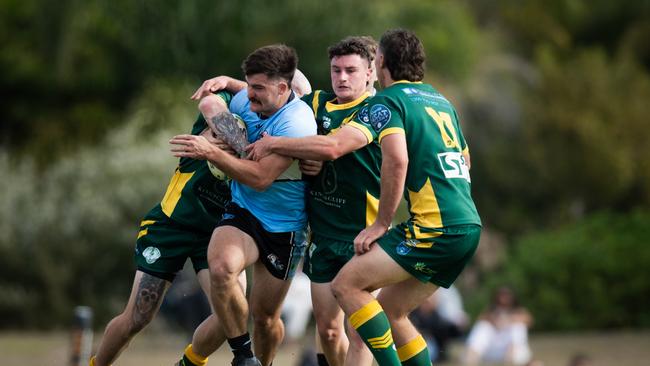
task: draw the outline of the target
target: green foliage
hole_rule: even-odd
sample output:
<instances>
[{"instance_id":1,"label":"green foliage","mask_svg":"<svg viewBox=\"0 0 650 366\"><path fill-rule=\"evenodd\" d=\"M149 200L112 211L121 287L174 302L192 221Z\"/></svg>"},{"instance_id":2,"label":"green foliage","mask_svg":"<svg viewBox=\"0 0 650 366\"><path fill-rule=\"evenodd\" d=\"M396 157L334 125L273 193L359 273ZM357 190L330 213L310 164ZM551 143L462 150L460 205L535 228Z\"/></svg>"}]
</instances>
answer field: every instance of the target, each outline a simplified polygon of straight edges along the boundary
<instances>
[{"instance_id":1,"label":"green foliage","mask_svg":"<svg viewBox=\"0 0 650 366\"><path fill-rule=\"evenodd\" d=\"M0 56L0 84L5 96L0 102L0 144L10 147L12 152L20 152L35 156L39 165L47 164L54 157L72 153L83 143L98 144L107 131L120 125L132 99L138 96L152 79L191 80L197 87L201 80L221 73L241 77L240 63L256 47L273 43L286 43L296 48L301 58L300 66L317 88L330 88L326 47L351 33L378 36L390 25L416 29L432 52L430 65L435 72L456 78L463 78L473 59L473 46L478 33L466 9L452 2L444 3L408 0L406 5L384 0L375 2L334 0L329 2L303 1L274 2L257 0L217 1L201 0L181 2L167 1L41 1L27 0L22 2L8 1L0 3L0 40L4 44Z\"/></svg>"},{"instance_id":2,"label":"green foliage","mask_svg":"<svg viewBox=\"0 0 650 366\"><path fill-rule=\"evenodd\" d=\"M49 327L64 324L76 304L87 304L94 308L98 323L104 323L108 317L117 313L127 300L134 271L133 248L140 218L162 198L166 184L176 164L169 150L168 139L175 134L188 131L195 119L194 105L183 98L190 91L185 88L175 91L165 84L157 84L148 95L160 97L155 103L145 98L134 105L133 115L123 127L113 130L102 144L81 148L77 153L58 160L44 169L39 169L28 159L12 161L4 150L0 152L0 170L8 173L8 179L0 180L0 290L4 294L0 300L0 328L17 327ZM158 105L167 105L156 113L166 115L174 123L164 123L150 110Z\"/></svg>"},{"instance_id":3,"label":"green foliage","mask_svg":"<svg viewBox=\"0 0 650 366\"><path fill-rule=\"evenodd\" d=\"M641 328L650 326L650 313L647 306L650 297L650 226L650 211L636 211L626 215L607 213L594 214L580 223L549 232L529 234L516 243L502 270L490 275L479 297L486 302L493 289L504 284L509 284L514 288L522 304L529 308L535 319L535 328L541 330L603 329L620 327ZM479 308L475 302L473 306L474 313Z\"/></svg>"},{"instance_id":4,"label":"green foliage","mask_svg":"<svg viewBox=\"0 0 650 366\"><path fill-rule=\"evenodd\" d=\"M502 28L489 34L488 40L501 49L490 49L471 80L461 113L465 112L468 140L472 149L474 192L480 210L486 222L507 233L519 235L540 225L553 226L579 219L590 212L609 209L625 212L635 207L650 206L650 166L642 156L649 156L646 100L650 100L650 78L645 44L639 40L647 34L648 2L639 2L608 12L612 5L608 2L534 1L524 2L500 1L497 13L482 9L484 17L500 22ZM597 36L607 32L607 38Z\"/></svg>"}]
</instances>

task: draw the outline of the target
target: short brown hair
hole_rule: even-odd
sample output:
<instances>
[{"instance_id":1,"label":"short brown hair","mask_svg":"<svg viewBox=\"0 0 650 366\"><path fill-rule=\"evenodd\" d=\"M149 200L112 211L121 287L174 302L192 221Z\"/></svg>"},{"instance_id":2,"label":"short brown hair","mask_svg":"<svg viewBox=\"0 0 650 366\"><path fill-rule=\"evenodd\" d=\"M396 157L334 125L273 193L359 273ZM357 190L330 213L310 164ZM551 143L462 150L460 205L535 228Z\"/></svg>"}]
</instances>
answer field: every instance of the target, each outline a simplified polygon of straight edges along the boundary
<instances>
[{"instance_id":1,"label":"short brown hair","mask_svg":"<svg viewBox=\"0 0 650 366\"><path fill-rule=\"evenodd\" d=\"M377 46L377 44L372 37L366 36L352 36L344 39L333 45L328 48L328 54L330 60L337 56L343 56L356 54L370 63L374 60Z\"/></svg>"},{"instance_id":2,"label":"short brown hair","mask_svg":"<svg viewBox=\"0 0 650 366\"><path fill-rule=\"evenodd\" d=\"M382 36L379 45L384 58L384 64L388 69L393 80L421 81L424 77L425 63L426 58L423 45L414 33L408 30L402 29L387 30Z\"/></svg>"},{"instance_id":3,"label":"short brown hair","mask_svg":"<svg viewBox=\"0 0 650 366\"><path fill-rule=\"evenodd\" d=\"M289 85L292 80L298 64L298 57L295 50L291 47L281 44L276 44L259 48L249 54L242 64L242 69L246 76L257 74L264 74L270 78L280 78L285 79Z\"/></svg>"}]
</instances>

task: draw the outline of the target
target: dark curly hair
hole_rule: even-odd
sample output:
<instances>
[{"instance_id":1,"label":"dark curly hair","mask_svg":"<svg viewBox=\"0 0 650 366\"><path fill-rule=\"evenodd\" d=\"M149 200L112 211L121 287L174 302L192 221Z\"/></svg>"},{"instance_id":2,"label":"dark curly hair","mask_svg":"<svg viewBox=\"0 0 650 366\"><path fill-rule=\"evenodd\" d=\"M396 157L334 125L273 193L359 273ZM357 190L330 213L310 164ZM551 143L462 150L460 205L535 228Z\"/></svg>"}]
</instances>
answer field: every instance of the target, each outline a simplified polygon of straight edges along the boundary
<instances>
[{"instance_id":1,"label":"dark curly hair","mask_svg":"<svg viewBox=\"0 0 650 366\"><path fill-rule=\"evenodd\" d=\"M275 44L256 49L244 60L241 67L246 76L257 74L264 74L270 78L280 78L286 80L289 85L292 80L298 64L298 57L295 50L291 47L281 44Z\"/></svg>"},{"instance_id":2,"label":"dark curly hair","mask_svg":"<svg viewBox=\"0 0 650 366\"><path fill-rule=\"evenodd\" d=\"M328 54L330 60L337 56L343 56L355 54L366 60L369 64L374 60L377 47L377 43L372 37L366 36L352 36L344 39L333 45L328 48Z\"/></svg>"},{"instance_id":3,"label":"dark curly hair","mask_svg":"<svg viewBox=\"0 0 650 366\"><path fill-rule=\"evenodd\" d=\"M395 29L387 31L383 34L379 43L379 48L383 54L385 67L387 67L393 80L421 81L424 77L425 65L425 61L426 57L422 43L412 31L401 29Z\"/></svg>"}]
</instances>

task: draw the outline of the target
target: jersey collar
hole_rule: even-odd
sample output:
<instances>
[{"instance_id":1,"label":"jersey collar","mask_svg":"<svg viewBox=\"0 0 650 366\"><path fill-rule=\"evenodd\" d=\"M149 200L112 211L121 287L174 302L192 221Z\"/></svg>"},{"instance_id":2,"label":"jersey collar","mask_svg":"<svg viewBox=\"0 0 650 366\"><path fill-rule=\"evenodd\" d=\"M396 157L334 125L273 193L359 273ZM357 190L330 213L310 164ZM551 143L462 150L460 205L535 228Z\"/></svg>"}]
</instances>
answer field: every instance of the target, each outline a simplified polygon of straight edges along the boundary
<instances>
[{"instance_id":1,"label":"jersey collar","mask_svg":"<svg viewBox=\"0 0 650 366\"><path fill-rule=\"evenodd\" d=\"M397 84L407 83L408 84L421 84L424 82L420 81L415 81L403 80L399 80L394 82L389 86L391 86Z\"/></svg>"},{"instance_id":2,"label":"jersey collar","mask_svg":"<svg viewBox=\"0 0 650 366\"><path fill-rule=\"evenodd\" d=\"M362 102L367 98L368 98L369 94L368 92L364 92L360 97L354 100L347 103L341 104L337 104L333 102L337 100L335 99L332 101L327 101L325 107L327 112L331 112L331 111L348 109L352 107L356 106Z\"/></svg>"}]
</instances>

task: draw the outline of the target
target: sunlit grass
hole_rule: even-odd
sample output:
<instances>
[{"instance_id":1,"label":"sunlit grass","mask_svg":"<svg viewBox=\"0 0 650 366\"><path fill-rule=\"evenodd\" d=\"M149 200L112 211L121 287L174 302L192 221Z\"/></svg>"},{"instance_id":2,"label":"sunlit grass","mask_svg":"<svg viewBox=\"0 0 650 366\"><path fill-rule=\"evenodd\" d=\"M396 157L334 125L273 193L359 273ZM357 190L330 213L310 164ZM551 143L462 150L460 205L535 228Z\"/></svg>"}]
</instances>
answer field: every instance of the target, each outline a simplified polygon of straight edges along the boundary
<instances>
[{"instance_id":1,"label":"sunlit grass","mask_svg":"<svg viewBox=\"0 0 650 366\"><path fill-rule=\"evenodd\" d=\"M535 358L544 361L546 366L566 366L570 357L577 353L586 354L594 360L594 366L636 366L647 365L650 358L650 331L618 331L605 333L588 333L554 334L548 333L531 335L531 344ZM0 332L0 352L3 366L36 366L69 365L70 335L62 331L46 333L22 332ZM122 366L171 365L180 358L182 351L188 342L186 336L169 332L155 322L153 326L139 335L114 366ZM311 346L313 337L313 329L298 343L283 346L274 362L275 366L295 366L304 349ZM217 366L228 365L231 359L231 354L227 347L223 347L211 357L208 365ZM460 366L458 360L462 351L462 343L456 343L451 348L452 362L445 364L451 366ZM95 334L95 348L102 334Z\"/></svg>"}]
</instances>

